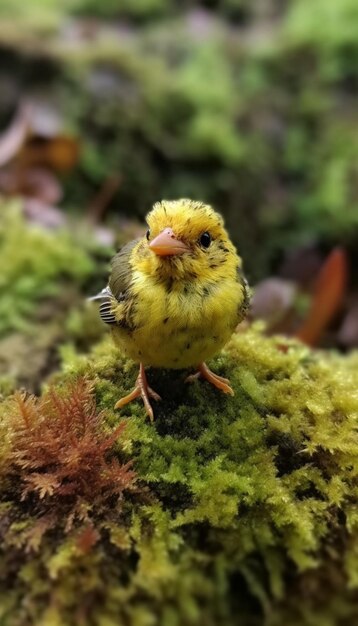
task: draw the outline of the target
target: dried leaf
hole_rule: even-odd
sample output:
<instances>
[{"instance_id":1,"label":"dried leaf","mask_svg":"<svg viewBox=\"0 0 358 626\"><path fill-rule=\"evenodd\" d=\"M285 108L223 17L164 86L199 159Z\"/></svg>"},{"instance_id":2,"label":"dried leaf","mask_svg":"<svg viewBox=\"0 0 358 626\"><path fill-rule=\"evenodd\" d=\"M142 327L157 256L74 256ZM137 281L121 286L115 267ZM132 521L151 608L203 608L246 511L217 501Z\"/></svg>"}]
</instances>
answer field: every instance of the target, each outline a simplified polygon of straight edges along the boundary
<instances>
[{"instance_id":1,"label":"dried leaf","mask_svg":"<svg viewBox=\"0 0 358 626\"><path fill-rule=\"evenodd\" d=\"M53 170L60 172L67 172L72 170L78 162L80 150L79 142L74 138L63 135L52 138L34 137L25 144L20 156L22 165L27 167L38 166L46 166Z\"/></svg>"},{"instance_id":2,"label":"dried leaf","mask_svg":"<svg viewBox=\"0 0 358 626\"><path fill-rule=\"evenodd\" d=\"M311 306L306 319L302 325L296 333L296 337L309 345L316 345L324 331L342 305L343 299L346 289L348 269L347 256L345 252L342 248L336 248L331 253L325 262L319 273L315 286Z\"/></svg>"}]
</instances>

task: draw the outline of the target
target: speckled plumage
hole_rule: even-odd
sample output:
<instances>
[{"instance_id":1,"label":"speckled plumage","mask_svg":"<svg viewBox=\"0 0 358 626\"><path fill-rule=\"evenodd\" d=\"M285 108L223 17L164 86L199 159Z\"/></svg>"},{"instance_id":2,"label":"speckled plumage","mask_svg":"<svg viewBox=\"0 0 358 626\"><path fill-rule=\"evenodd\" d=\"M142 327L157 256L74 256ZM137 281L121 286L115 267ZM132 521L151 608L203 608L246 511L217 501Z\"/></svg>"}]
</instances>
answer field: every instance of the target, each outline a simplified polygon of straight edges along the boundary
<instances>
[{"instance_id":1,"label":"speckled plumage","mask_svg":"<svg viewBox=\"0 0 358 626\"><path fill-rule=\"evenodd\" d=\"M114 341L128 357L141 364L135 390L116 404L117 409L140 395L152 420L153 413L148 397L158 400L159 396L148 386L144 366L179 369L193 367L198 368L198 373L194 377L201 376L226 393L234 394L228 381L211 372L204 363L222 348L246 313L249 301L248 287L241 268L241 260L226 231L221 216L208 205L185 199L174 201L165 201L155 204L147 219L149 229L146 237L131 242L122 248L112 260L112 269L108 286L96 298L101 299L100 313L103 320L111 326ZM163 250L156 242L164 236L166 242Z\"/></svg>"},{"instance_id":2,"label":"speckled plumage","mask_svg":"<svg viewBox=\"0 0 358 626\"><path fill-rule=\"evenodd\" d=\"M235 328L244 316L248 305L248 294L247 285L241 270L241 261L223 226L222 218L208 206L198 202L180 200L157 203L147 217L152 239L164 228L170 225L180 239L195 244L192 254L175 257L158 258L149 248L146 238L127 244L113 259L109 286L114 297L110 308L116 321L112 326L114 340L129 357L146 365L178 369L194 366L214 355L227 342ZM197 243L203 230L210 232L212 237L211 247L204 251Z\"/></svg>"}]
</instances>

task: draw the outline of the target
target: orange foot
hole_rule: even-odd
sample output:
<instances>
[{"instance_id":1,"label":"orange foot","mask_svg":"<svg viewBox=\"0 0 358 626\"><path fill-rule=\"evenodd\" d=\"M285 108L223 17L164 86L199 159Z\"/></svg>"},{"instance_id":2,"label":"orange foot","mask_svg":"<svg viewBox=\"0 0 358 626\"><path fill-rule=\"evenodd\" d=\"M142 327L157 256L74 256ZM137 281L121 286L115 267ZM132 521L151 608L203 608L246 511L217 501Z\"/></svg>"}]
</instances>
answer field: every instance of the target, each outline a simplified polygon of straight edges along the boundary
<instances>
[{"instance_id":1,"label":"orange foot","mask_svg":"<svg viewBox=\"0 0 358 626\"><path fill-rule=\"evenodd\" d=\"M198 378L202 377L203 378L225 393L229 394L233 396L234 392L230 385L230 381L229 380L214 373L209 369L207 365L203 362L198 367L198 371L194 374L187 377L185 382L192 382Z\"/></svg>"},{"instance_id":2,"label":"orange foot","mask_svg":"<svg viewBox=\"0 0 358 626\"><path fill-rule=\"evenodd\" d=\"M157 401L162 399L154 390L150 388L148 384L144 367L142 363L140 363L139 373L137 378L135 387L132 392L118 401L115 406L115 410L121 408L136 398L141 397L143 401L146 410L147 416L148 414L152 423L154 420L153 410L150 403L149 398L151 398Z\"/></svg>"}]
</instances>

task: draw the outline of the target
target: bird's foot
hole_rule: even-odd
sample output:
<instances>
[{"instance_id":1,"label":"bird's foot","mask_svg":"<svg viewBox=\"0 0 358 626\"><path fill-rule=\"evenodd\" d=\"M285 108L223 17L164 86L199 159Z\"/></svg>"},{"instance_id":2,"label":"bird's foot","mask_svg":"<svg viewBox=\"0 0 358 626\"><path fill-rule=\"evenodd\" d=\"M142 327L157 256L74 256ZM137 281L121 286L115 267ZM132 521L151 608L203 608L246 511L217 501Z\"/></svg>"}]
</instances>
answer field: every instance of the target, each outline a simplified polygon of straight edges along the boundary
<instances>
[{"instance_id":1,"label":"bird's foot","mask_svg":"<svg viewBox=\"0 0 358 626\"><path fill-rule=\"evenodd\" d=\"M227 379L216 374L209 369L207 365L204 362L199 365L197 373L191 375L186 378L185 382L192 382L198 378L203 378L225 393L233 396L234 392L230 385L230 381Z\"/></svg>"},{"instance_id":2,"label":"bird's foot","mask_svg":"<svg viewBox=\"0 0 358 626\"><path fill-rule=\"evenodd\" d=\"M141 397L145 406L146 412L149 417L151 422L155 421L154 420L154 415L153 410L150 403L149 398L151 398L157 401L162 399L148 384L146 375L144 367L141 362L139 372L134 389L127 395L119 400L115 405L115 409L121 408L135 399Z\"/></svg>"}]
</instances>

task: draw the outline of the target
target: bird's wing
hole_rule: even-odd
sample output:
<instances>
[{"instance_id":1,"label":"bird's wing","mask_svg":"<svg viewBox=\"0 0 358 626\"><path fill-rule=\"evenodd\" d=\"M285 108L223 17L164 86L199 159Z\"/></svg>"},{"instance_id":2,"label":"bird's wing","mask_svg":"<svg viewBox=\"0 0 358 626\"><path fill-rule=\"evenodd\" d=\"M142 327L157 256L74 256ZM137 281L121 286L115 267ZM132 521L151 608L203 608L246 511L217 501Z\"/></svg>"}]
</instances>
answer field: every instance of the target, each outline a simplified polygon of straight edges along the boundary
<instances>
[{"instance_id":1,"label":"bird's wing","mask_svg":"<svg viewBox=\"0 0 358 626\"><path fill-rule=\"evenodd\" d=\"M94 296L87 299L90 301L100 301L101 303L99 309L100 316L103 321L108 324L113 324L117 322L115 315L112 311L113 305L116 305L116 300L108 284L107 286Z\"/></svg>"},{"instance_id":2,"label":"bird's wing","mask_svg":"<svg viewBox=\"0 0 358 626\"><path fill-rule=\"evenodd\" d=\"M125 296L126 296L131 282L132 274L132 269L129 262L133 249L141 239L136 239L123 246L113 258L111 264L111 273L109 281L109 286L112 293L115 298L120 301Z\"/></svg>"},{"instance_id":3,"label":"bird's wing","mask_svg":"<svg viewBox=\"0 0 358 626\"><path fill-rule=\"evenodd\" d=\"M112 268L109 283L104 289L96 295L90 298L91 301L101 301L99 311L102 321L110 325L114 324L118 324L122 326L129 326L128 313L130 310L130 297L129 288L131 280L132 271L129 262L130 255L133 249L140 239L137 239L125 245L113 258L111 264Z\"/></svg>"},{"instance_id":4,"label":"bird's wing","mask_svg":"<svg viewBox=\"0 0 358 626\"><path fill-rule=\"evenodd\" d=\"M248 312L250 305L250 288L247 280L240 266L237 269L238 276L238 280L242 290L242 300L238 310L239 317L239 321L242 321L246 316Z\"/></svg>"}]
</instances>

